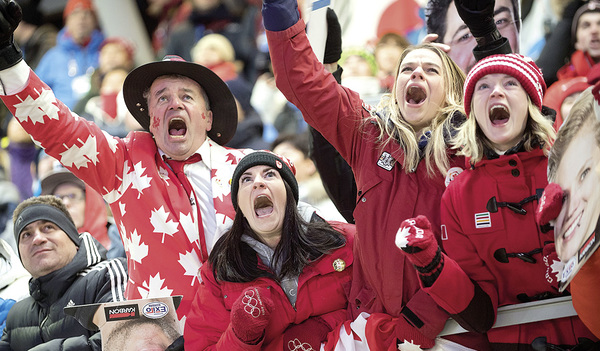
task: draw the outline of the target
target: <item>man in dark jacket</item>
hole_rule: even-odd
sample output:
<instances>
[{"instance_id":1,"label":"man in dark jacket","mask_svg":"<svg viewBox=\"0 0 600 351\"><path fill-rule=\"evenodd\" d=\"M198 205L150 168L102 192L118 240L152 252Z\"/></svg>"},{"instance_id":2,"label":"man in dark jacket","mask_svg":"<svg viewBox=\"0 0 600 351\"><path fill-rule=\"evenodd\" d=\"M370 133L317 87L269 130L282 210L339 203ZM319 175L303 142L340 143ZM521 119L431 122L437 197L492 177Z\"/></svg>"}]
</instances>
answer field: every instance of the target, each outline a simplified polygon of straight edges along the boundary
<instances>
[{"instance_id":1,"label":"man in dark jacket","mask_svg":"<svg viewBox=\"0 0 600 351\"><path fill-rule=\"evenodd\" d=\"M17 243L20 258L25 269L33 276L29 283L30 296L16 303L9 312L4 332L0 341L0 350L40 350L101 350L101 337L99 332L88 331L75 319L63 313L63 308L67 306L125 300L123 296L127 280L126 261L121 258L106 260L106 250L88 233L79 234L67 209L59 198L49 195L27 199L15 209L13 217L15 238Z\"/></svg>"}]
</instances>

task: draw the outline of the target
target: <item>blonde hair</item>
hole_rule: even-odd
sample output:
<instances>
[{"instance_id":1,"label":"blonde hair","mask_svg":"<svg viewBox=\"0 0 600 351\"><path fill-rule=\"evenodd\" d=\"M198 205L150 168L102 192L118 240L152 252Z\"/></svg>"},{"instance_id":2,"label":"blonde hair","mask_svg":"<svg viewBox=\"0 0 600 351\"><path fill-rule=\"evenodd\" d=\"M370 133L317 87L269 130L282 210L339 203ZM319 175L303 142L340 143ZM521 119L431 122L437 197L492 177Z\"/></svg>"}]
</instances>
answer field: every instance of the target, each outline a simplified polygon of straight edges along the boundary
<instances>
[{"instance_id":1,"label":"blonde hair","mask_svg":"<svg viewBox=\"0 0 600 351\"><path fill-rule=\"evenodd\" d=\"M216 33L212 33L204 36L195 44L191 50L191 54L193 62L198 62L200 56L203 51L209 48L218 52L221 59L225 62L234 62L235 58L235 51L233 46L227 37L223 35Z\"/></svg>"},{"instance_id":2,"label":"blonde hair","mask_svg":"<svg viewBox=\"0 0 600 351\"><path fill-rule=\"evenodd\" d=\"M426 43L407 47L403 52L399 61L401 63L410 52L421 49L433 51L442 61L442 71L445 93L443 102L429 126L431 133L430 139L424 151L424 157L427 169L428 175L433 176L437 169L442 175L447 172L449 165L445 135L450 135L452 128L451 119L454 114L462 111L462 97L465 74L445 52L435 46ZM416 132L400 113L396 93L398 88L396 81L390 94L385 94L377 107L377 111L381 114L383 118L374 118L380 129L380 133L377 139L382 149L390 142L395 141L399 143L404 152L404 169L406 173L415 172L421 158ZM401 67L399 63L396 68L396 78Z\"/></svg>"},{"instance_id":3,"label":"blonde hair","mask_svg":"<svg viewBox=\"0 0 600 351\"><path fill-rule=\"evenodd\" d=\"M493 148L491 143L477 123L473 110L472 108L468 119L463 125L458 128L458 133L451 139L452 149L458 149L457 154L470 158L471 164L474 164L483 158L484 148ZM556 136L551 120L542 114L540 110L532 101L528 95L528 117L523 137L525 151L531 151L538 143L547 155L550 148Z\"/></svg>"}]
</instances>

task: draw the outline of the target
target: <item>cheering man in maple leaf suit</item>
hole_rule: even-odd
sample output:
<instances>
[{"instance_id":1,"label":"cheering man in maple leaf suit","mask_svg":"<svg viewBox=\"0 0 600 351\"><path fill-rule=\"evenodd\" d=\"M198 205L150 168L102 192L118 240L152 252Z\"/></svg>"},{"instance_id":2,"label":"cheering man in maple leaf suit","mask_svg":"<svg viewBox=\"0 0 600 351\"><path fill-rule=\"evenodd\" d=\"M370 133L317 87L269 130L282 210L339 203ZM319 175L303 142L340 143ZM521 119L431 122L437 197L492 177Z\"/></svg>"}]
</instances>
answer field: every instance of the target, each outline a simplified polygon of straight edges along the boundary
<instances>
[{"instance_id":1,"label":"cheering man in maple leaf suit","mask_svg":"<svg viewBox=\"0 0 600 351\"><path fill-rule=\"evenodd\" d=\"M145 130L133 132L123 139L110 136L95 125L73 114L34 73L22 59L21 51L13 42L12 33L21 19L21 10L14 1L0 0L0 94L3 101L34 140L67 168L101 194L110 206L127 252L129 275L125 298L131 299L175 295L184 295L177 312L183 323L199 283L197 273L217 239L230 225L235 214L230 199L230 179L238 160L244 155L243 151L223 147L235 133L237 121L235 100L224 82L208 68L169 55L162 61L145 64L132 71L124 82L124 97L130 111Z\"/></svg>"}]
</instances>

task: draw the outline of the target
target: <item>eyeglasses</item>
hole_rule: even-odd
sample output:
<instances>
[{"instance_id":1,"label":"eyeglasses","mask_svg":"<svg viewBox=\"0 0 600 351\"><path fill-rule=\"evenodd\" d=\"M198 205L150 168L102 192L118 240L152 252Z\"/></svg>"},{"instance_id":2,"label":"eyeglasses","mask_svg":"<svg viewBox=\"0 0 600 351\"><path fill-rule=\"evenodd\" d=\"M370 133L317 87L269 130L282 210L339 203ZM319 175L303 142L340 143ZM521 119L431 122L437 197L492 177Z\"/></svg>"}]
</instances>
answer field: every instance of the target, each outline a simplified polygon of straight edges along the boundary
<instances>
[{"instance_id":1,"label":"eyeglasses","mask_svg":"<svg viewBox=\"0 0 600 351\"><path fill-rule=\"evenodd\" d=\"M67 200L70 202L76 202L81 201L85 199L85 196L82 194L72 193L68 193L66 194L55 194L54 196L62 200L63 202Z\"/></svg>"}]
</instances>

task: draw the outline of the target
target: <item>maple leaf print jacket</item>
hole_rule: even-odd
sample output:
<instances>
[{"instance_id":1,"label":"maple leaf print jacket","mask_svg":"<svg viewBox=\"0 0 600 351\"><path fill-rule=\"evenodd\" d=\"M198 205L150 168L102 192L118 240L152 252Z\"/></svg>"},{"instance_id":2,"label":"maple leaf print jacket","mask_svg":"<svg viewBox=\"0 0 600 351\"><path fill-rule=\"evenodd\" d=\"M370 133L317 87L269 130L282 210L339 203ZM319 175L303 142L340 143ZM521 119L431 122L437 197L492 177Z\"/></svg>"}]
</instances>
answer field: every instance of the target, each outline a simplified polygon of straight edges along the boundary
<instances>
[{"instance_id":1,"label":"maple leaf print jacket","mask_svg":"<svg viewBox=\"0 0 600 351\"><path fill-rule=\"evenodd\" d=\"M104 132L96 125L72 113L63 103L56 99L49 87L23 62L0 72L2 85L1 98L23 127L46 152L57 159L67 168L102 195L110 207L127 253L129 276L126 292L126 299L183 295L181 303L177 310L180 320L187 314L198 285L198 270L206 259L212 243L206 243L199 233L196 208L192 206L181 183L162 158L150 133L143 131L133 131L125 138L114 137ZM230 179L237 162L243 155L243 151L225 148L209 139L210 160L203 160L211 170L211 181L217 227L217 236L228 228L234 217L234 212L230 198Z\"/></svg>"}]
</instances>

